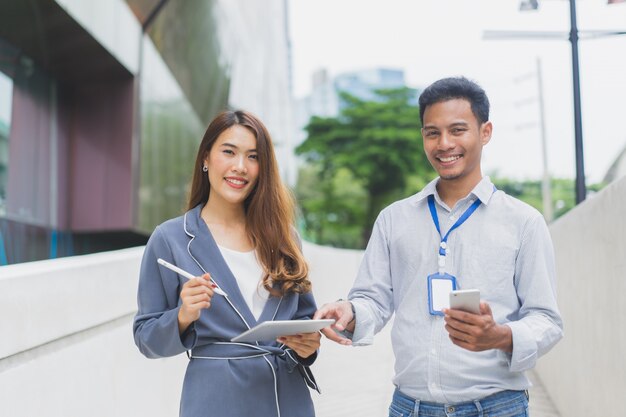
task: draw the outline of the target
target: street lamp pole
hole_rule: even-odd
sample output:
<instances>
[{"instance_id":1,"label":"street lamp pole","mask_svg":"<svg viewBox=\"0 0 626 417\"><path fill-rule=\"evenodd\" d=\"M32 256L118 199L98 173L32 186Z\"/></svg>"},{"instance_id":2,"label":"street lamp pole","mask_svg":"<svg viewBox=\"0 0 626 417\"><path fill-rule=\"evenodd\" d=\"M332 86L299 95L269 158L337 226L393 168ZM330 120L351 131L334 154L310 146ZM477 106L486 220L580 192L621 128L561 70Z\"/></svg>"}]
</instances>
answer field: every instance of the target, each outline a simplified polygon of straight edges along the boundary
<instances>
[{"instance_id":1,"label":"street lamp pole","mask_svg":"<svg viewBox=\"0 0 626 417\"><path fill-rule=\"evenodd\" d=\"M584 168L583 141L582 128L581 103L579 67L578 42L580 32L577 27L576 7L575 0L569 0L570 8L570 21L571 25L569 35L569 39L572 49L572 59L574 104L576 175L575 185L576 203L579 204L586 198L586 190ZM484 31L484 39L567 39L566 33L544 31L540 32L508 31ZM626 35L626 30L587 30L583 31L586 38L599 38L617 35ZM538 0L522 0L520 4L520 10L536 10L538 7Z\"/></svg>"},{"instance_id":2,"label":"street lamp pole","mask_svg":"<svg viewBox=\"0 0 626 417\"><path fill-rule=\"evenodd\" d=\"M576 6L576 0L569 0L570 6L570 18L571 26L569 39L571 44L572 52L573 86L575 141L576 172L575 189L576 203L578 204L585 200L586 196L586 189L584 167L582 121L580 83L579 67L578 44L579 37L577 25Z\"/></svg>"}]
</instances>

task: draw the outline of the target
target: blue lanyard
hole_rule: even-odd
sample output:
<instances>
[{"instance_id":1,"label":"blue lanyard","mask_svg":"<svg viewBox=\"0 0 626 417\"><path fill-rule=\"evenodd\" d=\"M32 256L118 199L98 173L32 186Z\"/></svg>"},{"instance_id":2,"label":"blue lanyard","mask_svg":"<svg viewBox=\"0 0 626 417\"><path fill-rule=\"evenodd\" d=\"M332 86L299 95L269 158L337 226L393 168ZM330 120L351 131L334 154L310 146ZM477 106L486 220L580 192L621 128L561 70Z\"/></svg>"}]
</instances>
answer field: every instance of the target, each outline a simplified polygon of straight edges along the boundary
<instances>
[{"instance_id":1,"label":"blue lanyard","mask_svg":"<svg viewBox=\"0 0 626 417\"><path fill-rule=\"evenodd\" d=\"M448 231L445 236L442 237L441 233L440 226L433 195L432 194L428 196L428 203L432 219L439 234L441 239L441 242L439 248L439 269L442 274L445 266L445 260L448 237L452 231L460 226L471 216L481 203L480 199L477 198L474 202L461 216Z\"/></svg>"}]
</instances>

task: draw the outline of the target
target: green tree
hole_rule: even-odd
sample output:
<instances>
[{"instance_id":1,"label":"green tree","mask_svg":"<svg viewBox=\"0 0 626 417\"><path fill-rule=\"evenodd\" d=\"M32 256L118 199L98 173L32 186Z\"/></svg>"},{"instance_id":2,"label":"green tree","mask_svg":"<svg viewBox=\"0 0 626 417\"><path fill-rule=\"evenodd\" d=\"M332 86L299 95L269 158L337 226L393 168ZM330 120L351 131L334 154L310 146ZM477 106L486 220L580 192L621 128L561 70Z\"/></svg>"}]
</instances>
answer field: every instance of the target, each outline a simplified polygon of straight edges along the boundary
<instances>
[{"instance_id":1,"label":"green tree","mask_svg":"<svg viewBox=\"0 0 626 417\"><path fill-rule=\"evenodd\" d=\"M300 169L296 187L301 213L300 217L304 222L302 229L304 238L313 242L337 247L358 248L362 247L362 227L367 196L361 184L353 178L352 174L347 169L339 169L335 177L319 180L323 176L319 164L308 164Z\"/></svg>"},{"instance_id":2,"label":"green tree","mask_svg":"<svg viewBox=\"0 0 626 417\"><path fill-rule=\"evenodd\" d=\"M363 216L352 216L360 223L362 248L369 238L374 221L380 210L404 193L408 184L423 183L419 178L431 177L434 173L424 154L420 130L421 126L418 107L410 103L413 91L407 88L375 91L378 100L366 101L345 93L340 95L345 106L338 117L323 118L312 117L307 127L308 138L296 149L296 153L304 157L307 162L315 165L318 173L317 185L321 191L320 200L329 205L338 204L337 200L348 198L337 194L337 184L335 179L341 171L349 172L354 182L362 187L366 195ZM300 199L303 205L308 204Z\"/></svg>"},{"instance_id":3,"label":"green tree","mask_svg":"<svg viewBox=\"0 0 626 417\"><path fill-rule=\"evenodd\" d=\"M536 208L537 210L542 211L543 207L541 185L541 180L516 180L505 178L492 174L492 180L496 187L510 195L519 199ZM575 207L575 183L573 179L553 178L551 182L552 203L555 220L566 213L570 210ZM601 190L607 184L601 183L597 183L586 186L590 197L596 192Z\"/></svg>"}]
</instances>

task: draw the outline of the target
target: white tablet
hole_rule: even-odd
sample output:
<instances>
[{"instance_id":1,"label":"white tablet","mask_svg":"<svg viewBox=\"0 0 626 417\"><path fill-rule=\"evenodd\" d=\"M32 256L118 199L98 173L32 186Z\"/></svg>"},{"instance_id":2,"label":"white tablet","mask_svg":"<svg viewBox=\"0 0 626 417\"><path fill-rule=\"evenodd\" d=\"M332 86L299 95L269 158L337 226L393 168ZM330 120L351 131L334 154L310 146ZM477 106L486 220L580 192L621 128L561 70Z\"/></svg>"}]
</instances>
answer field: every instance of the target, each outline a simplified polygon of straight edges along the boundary
<instances>
[{"instance_id":1,"label":"white tablet","mask_svg":"<svg viewBox=\"0 0 626 417\"><path fill-rule=\"evenodd\" d=\"M323 319L321 320L294 320L268 321L261 323L250 329L231 339L232 342L249 342L274 340L281 336L286 336L304 333L310 333L318 331L333 324L336 321L332 319Z\"/></svg>"}]
</instances>

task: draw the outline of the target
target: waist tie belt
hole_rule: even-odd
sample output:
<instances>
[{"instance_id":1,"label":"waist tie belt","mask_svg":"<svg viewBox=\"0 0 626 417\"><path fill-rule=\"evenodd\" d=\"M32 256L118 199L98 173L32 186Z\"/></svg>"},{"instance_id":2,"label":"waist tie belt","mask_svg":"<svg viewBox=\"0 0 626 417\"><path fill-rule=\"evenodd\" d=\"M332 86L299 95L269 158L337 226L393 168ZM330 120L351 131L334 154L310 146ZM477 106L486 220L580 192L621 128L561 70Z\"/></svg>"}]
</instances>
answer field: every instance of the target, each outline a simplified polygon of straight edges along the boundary
<instances>
[{"instance_id":1,"label":"waist tie belt","mask_svg":"<svg viewBox=\"0 0 626 417\"><path fill-rule=\"evenodd\" d=\"M207 345L204 345L192 350L191 355L187 354L192 359L219 360L231 360L248 359L262 357L270 368L273 376L275 400L277 413L277 417L281 417L278 395L276 371L267 357L270 355L275 355L282 358L289 354L287 351L279 347L267 346L259 346L245 343L233 342L214 342Z\"/></svg>"}]
</instances>

